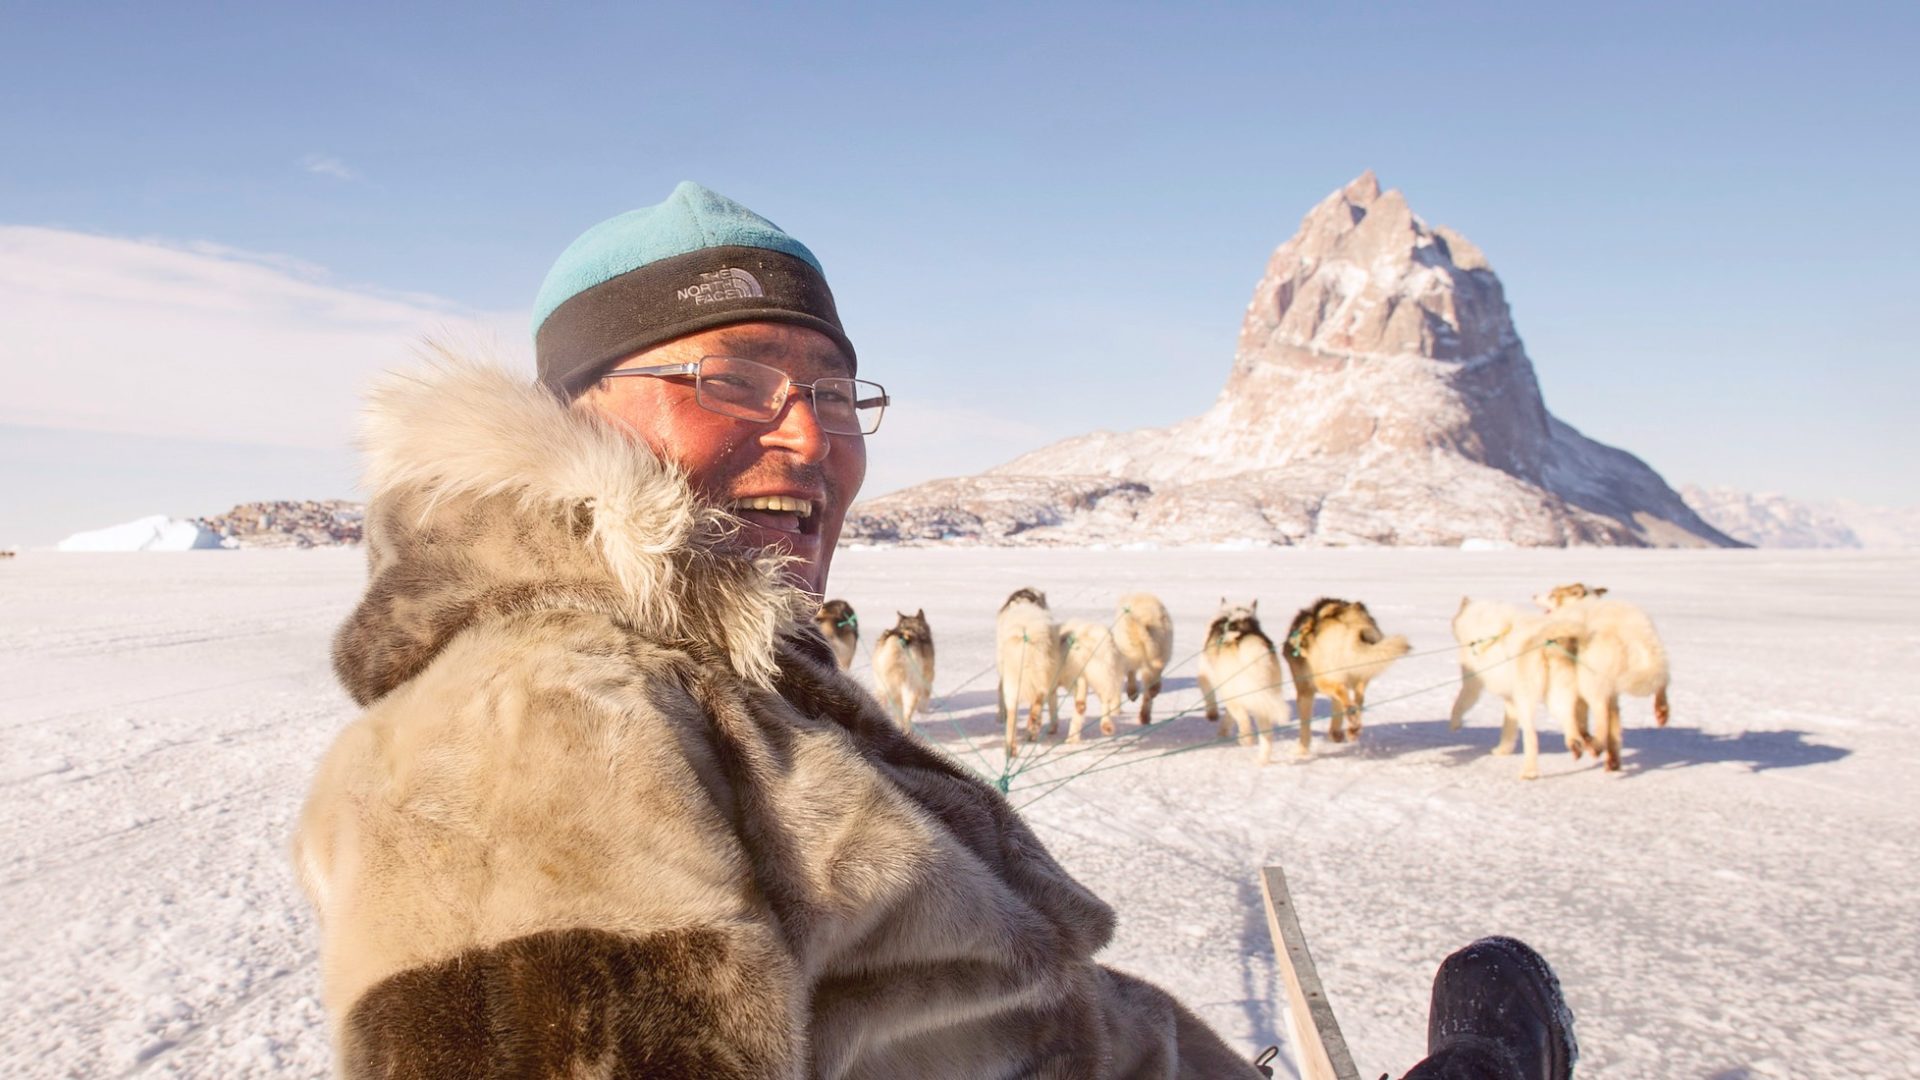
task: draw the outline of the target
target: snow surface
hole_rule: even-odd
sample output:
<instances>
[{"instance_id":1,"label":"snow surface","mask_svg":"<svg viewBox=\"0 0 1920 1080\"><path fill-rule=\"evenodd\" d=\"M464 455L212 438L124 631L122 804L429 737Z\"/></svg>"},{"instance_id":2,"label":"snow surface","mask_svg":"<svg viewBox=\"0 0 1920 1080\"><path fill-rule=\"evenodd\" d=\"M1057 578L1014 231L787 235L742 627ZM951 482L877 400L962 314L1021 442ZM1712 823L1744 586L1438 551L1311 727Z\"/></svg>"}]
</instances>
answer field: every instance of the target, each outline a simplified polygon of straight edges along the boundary
<instances>
[{"instance_id":1,"label":"snow surface","mask_svg":"<svg viewBox=\"0 0 1920 1080\"><path fill-rule=\"evenodd\" d=\"M193 521L154 515L121 524L73 534L56 544L57 550L64 552L112 552L179 551L221 548L221 537Z\"/></svg>"},{"instance_id":2,"label":"snow surface","mask_svg":"<svg viewBox=\"0 0 1920 1080\"><path fill-rule=\"evenodd\" d=\"M1264 863L1284 864L1333 1005L1366 1078L1402 1070L1421 1054L1430 973L1444 953L1486 932L1512 932L1534 943L1558 968L1578 1019L1582 1077L1698 1078L1920 1076L1920 861L1911 835L1920 807L1910 711L1920 691L1920 553L1545 550L1479 551L1248 551L861 550L841 554L833 591L853 602L871 639L901 610L925 606L941 651L937 681L948 711L923 729L973 766L999 770L989 676L992 615L1008 591L1029 582L1047 589L1058 617L1108 618L1121 592L1152 588L1176 616L1175 657L1189 658L1219 596L1260 597L1272 623L1319 594L1363 597L1389 632L1409 634L1418 652L1379 679L1363 742L1256 769L1251 749L1219 745L1147 762L1147 755L1212 738L1198 718L1119 744L1130 765L1087 774L1034 803L1027 814L1063 863L1120 910L1120 931L1107 959L1168 986L1250 1053L1285 1030L1255 872ZM360 551L238 551L217 559L33 553L0 563L0 829L0 1003L15 1021L0 1056L5 1076L323 1076L330 1052L317 993L314 928L285 861L288 833L318 754L353 710L328 672L328 635L358 598ZM1518 758L1492 758L1496 708L1484 701L1461 733L1445 729L1455 670L1446 626L1462 592L1515 600L1570 579L1605 585L1650 610L1674 662L1673 727L1654 729L1647 701L1628 701L1625 774L1573 763L1543 727L1543 780L1518 781ZM1018 804L1097 755L1062 751L1011 785ZM1195 699L1190 659L1173 671L1162 716Z\"/></svg>"}]
</instances>

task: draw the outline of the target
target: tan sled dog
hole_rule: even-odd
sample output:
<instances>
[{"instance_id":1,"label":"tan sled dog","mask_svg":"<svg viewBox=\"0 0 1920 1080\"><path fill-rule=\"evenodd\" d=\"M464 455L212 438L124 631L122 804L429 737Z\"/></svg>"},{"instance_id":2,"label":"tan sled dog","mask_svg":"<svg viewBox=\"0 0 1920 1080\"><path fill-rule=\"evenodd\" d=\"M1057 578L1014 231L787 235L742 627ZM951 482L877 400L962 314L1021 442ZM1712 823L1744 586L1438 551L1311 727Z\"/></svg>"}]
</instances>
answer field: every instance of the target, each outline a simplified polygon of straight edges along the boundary
<instances>
[{"instance_id":1,"label":"tan sled dog","mask_svg":"<svg viewBox=\"0 0 1920 1080\"><path fill-rule=\"evenodd\" d=\"M925 708L930 698L935 674L935 653L934 642L923 609L912 615L899 613L896 625L882 634L876 643L872 661L880 699L903 731L913 732L913 717Z\"/></svg>"},{"instance_id":2,"label":"tan sled dog","mask_svg":"<svg viewBox=\"0 0 1920 1080\"><path fill-rule=\"evenodd\" d=\"M1459 730L1466 714L1486 690L1504 699L1504 716L1500 738L1492 752L1497 755L1512 754L1519 730L1525 732L1525 759L1519 776L1523 779L1538 778L1538 740L1534 717L1540 705L1552 698L1552 714L1565 722L1567 747L1578 757L1583 747L1592 748L1587 734L1574 726L1576 688L1571 657L1578 651L1579 622L1528 612L1509 604L1463 597L1452 624L1459 651L1462 681L1450 718L1450 730Z\"/></svg>"},{"instance_id":3,"label":"tan sled dog","mask_svg":"<svg viewBox=\"0 0 1920 1080\"><path fill-rule=\"evenodd\" d=\"M1161 690L1163 674L1171 654L1173 635L1172 621L1163 604L1154 595L1142 592L1128 595L1121 599L1114 624L1114 638L1125 662L1126 691L1130 700L1139 695L1141 702L1139 724L1151 724L1153 702Z\"/></svg>"},{"instance_id":4,"label":"tan sled dog","mask_svg":"<svg viewBox=\"0 0 1920 1080\"><path fill-rule=\"evenodd\" d=\"M1670 719L1667 691L1670 681L1670 668L1664 646L1650 618L1641 609L1624 601L1602 599L1607 591L1577 584L1560 586L1534 599L1560 618L1577 620L1582 626L1582 640L1575 657L1577 694L1572 723L1584 735L1589 714L1595 717L1600 728L1597 738L1588 738L1588 748L1599 754L1599 743L1604 743L1608 771L1619 771L1623 739L1619 706L1620 695L1653 696L1656 724L1664 727Z\"/></svg>"},{"instance_id":5,"label":"tan sled dog","mask_svg":"<svg viewBox=\"0 0 1920 1080\"><path fill-rule=\"evenodd\" d=\"M839 668L844 671L850 669L858 650L858 618L847 601L835 599L824 602L815 613L814 621L834 653Z\"/></svg>"},{"instance_id":6,"label":"tan sled dog","mask_svg":"<svg viewBox=\"0 0 1920 1080\"><path fill-rule=\"evenodd\" d=\"M1282 669L1273 644L1259 625L1256 600L1244 607L1231 605L1223 598L1221 612L1210 624L1200 658L1198 680L1204 698L1207 719L1219 721L1219 737L1229 737L1228 722L1219 715L1222 704L1237 729L1240 745L1258 745L1257 762L1265 766L1272 757L1272 731L1287 718Z\"/></svg>"},{"instance_id":7,"label":"tan sled dog","mask_svg":"<svg viewBox=\"0 0 1920 1080\"><path fill-rule=\"evenodd\" d=\"M1100 731L1109 736L1116 734L1114 718L1120 708L1125 681L1129 668L1109 628L1090 620L1070 620L1059 628L1060 652L1059 687L1072 693L1074 713L1069 725L1067 743L1079 743L1086 716L1089 689L1100 698L1102 712Z\"/></svg>"},{"instance_id":8,"label":"tan sled dog","mask_svg":"<svg viewBox=\"0 0 1920 1080\"><path fill-rule=\"evenodd\" d=\"M1059 642L1043 592L1024 587L1011 594L997 616L996 653L999 678L998 709L1005 731L1006 752L1010 758L1017 754L1016 725L1020 712L1025 711L1028 742L1039 736L1041 707L1044 701L1049 717L1049 732L1058 730L1058 706L1055 692L1059 669Z\"/></svg>"},{"instance_id":9,"label":"tan sled dog","mask_svg":"<svg viewBox=\"0 0 1920 1080\"><path fill-rule=\"evenodd\" d=\"M1297 613L1289 629L1284 652L1294 681L1300 726L1299 755L1310 754L1316 690L1333 698L1333 711L1328 733L1333 742L1360 735L1368 685L1394 661L1408 653L1410 646L1405 636L1384 637L1364 603L1323 597Z\"/></svg>"}]
</instances>

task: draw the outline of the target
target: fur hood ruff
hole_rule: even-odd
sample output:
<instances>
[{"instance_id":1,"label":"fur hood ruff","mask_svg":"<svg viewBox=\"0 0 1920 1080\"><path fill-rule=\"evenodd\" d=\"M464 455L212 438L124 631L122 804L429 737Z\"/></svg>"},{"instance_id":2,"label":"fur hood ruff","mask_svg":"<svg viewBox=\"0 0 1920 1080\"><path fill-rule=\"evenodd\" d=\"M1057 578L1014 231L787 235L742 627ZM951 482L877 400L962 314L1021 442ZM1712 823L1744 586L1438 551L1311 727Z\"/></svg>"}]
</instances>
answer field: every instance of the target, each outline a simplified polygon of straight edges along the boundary
<instances>
[{"instance_id":1,"label":"fur hood ruff","mask_svg":"<svg viewBox=\"0 0 1920 1080\"><path fill-rule=\"evenodd\" d=\"M568 406L519 375L442 350L424 370L385 375L370 392L360 439L366 459L368 594L335 637L335 670L358 704L369 705L423 669L452 637L481 617L559 608L602 612L658 640L696 642L722 654L735 672L755 685L771 686L776 674L776 644L812 607L798 590L784 582L781 556L751 559L719 550L738 522L723 510L699 502L682 473L610 423Z\"/></svg>"}]
</instances>

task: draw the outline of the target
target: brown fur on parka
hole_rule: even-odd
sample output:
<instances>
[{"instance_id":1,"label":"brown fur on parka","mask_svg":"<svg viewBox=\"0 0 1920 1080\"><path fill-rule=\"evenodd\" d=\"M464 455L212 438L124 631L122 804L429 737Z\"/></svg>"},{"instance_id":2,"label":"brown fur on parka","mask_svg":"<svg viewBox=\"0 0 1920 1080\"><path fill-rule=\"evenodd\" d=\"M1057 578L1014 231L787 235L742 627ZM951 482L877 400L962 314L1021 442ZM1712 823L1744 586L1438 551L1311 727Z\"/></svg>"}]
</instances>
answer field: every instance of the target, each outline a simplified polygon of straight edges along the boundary
<instances>
[{"instance_id":1,"label":"brown fur on parka","mask_svg":"<svg viewBox=\"0 0 1920 1080\"><path fill-rule=\"evenodd\" d=\"M322 762L295 839L295 864L321 921L324 992L343 1074L355 1077L1252 1077L1255 1071L1164 992L1090 961L1112 935L1113 913L1063 871L997 792L895 727L865 691L836 670L774 563L715 554L727 520L697 504L681 478L618 434L503 372L450 362L422 377L388 379L369 408L369 587L335 641L335 669L365 713L343 731Z\"/></svg>"}]
</instances>

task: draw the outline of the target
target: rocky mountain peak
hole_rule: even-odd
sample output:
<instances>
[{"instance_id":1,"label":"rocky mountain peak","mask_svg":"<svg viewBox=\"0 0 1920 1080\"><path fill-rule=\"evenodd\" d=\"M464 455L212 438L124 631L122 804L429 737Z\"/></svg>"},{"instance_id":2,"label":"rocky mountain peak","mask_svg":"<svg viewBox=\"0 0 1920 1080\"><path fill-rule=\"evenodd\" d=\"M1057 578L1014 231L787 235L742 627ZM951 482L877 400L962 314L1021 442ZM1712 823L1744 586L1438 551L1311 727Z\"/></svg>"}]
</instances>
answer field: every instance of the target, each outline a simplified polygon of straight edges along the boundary
<instances>
[{"instance_id":1,"label":"rocky mountain peak","mask_svg":"<svg viewBox=\"0 0 1920 1080\"><path fill-rule=\"evenodd\" d=\"M1549 430L1544 403L1511 317L1501 284L1478 249L1450 230L1433 230L1414 213L1399 190L1386 189L1368 172L1321 202L1271 258L1247 308L1232 371L1211 416L1214 426L1252 434L1253 419L1306 397L1323 403L1304 424L1257 439L1237 439L1217 449L1263 467L1282 465L1298 457L1442 451L1534 479Z\"/></svg>"},{"instance_id":2,"label":"rocky mountain peak","mask_svg":"<svg viewBox=\"0 0 1920 1080\"><path fill-rule=\"evenodd\" d=\"M1453 229L1428 227L1398 190L1382 187L1370 169L1318 203L1272 255L1252 293L1225 386L1208 412L1164 429L1079 436L1021 457L971 482L946 481L866 504L874 537L915 538L917 526L887 519L890 508L946 499L938 514L914 512L914 521L940 521L941 535L965 535L969 519L1000 540L1069 542L1096 521L1113 532L1176 521L1191 532L1191 513L1216 514L1193 535L1292 543L1454 543L1473 538L1519 543L1725 544L1732 541L1701 520L1652 470L1630 455L1592 442L1549 415L1498 278L1481 251ZM1063 500L1071 513L1032 501Z\"/></svg>"},{"instance_id":3,"label":"rocky mountain peak","mask_svg":"<svg viewBox=\"0 0 1920 1080\"><path fill-rule=\"evenodd\" d=\"M1344 187L1340 193L1348 203L1364 208L1380 196L1381 190L1376 174L1369 167Z\"/></svg>"}]
</instances>

